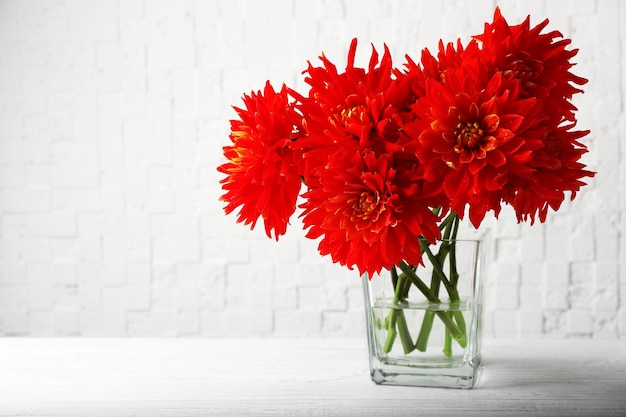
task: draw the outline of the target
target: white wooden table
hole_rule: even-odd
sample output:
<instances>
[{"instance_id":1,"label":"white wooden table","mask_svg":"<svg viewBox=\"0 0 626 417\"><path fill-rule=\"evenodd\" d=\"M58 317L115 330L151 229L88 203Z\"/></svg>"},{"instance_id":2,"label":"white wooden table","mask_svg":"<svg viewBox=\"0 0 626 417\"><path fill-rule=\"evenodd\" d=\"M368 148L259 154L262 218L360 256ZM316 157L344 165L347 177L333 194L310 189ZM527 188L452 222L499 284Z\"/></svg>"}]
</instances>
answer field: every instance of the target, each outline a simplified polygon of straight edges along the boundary
<instances>
[{"instance_id":1,"label":"white wooden table","mask_svg":"<svg viewBox=\"0 0 626 417\"><path fill-rule=\"evenodd\" d=\"M626 340L488 340L484 342L482 367L478 386L472 390L464 390L379 386L370 381L367 362L366 341L359 339L188 339L4 338L0 341L0 416L224 416L239 415L262 416L480 416L626 416Z\"/></svg>"}]
</instances>

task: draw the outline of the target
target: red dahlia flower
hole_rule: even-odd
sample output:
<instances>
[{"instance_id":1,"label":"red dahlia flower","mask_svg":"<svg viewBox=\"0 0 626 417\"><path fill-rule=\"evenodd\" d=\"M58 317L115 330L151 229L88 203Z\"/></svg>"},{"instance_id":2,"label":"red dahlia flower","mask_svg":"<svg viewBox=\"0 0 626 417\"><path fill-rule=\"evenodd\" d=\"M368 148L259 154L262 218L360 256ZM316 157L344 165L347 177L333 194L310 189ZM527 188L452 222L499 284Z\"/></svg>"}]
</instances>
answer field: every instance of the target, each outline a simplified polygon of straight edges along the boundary
<instances>
[{"instance_id":1,"label":"red dahlia flower","mask_svg":"<svg viewBox=\"0 0 626 417\"><path fill-rule=\"evenodd\" d=\"M472 224L477 228L487 212L492 210L498 215L502 201L512 205L519 221L538 218L544 222L549 206L556 210L563 200L565 191L570 191L573 197L583 183L580 179L594 175L578 161L587 149L576 140L590 132L570 131L575 124L574 107L570 102L573 94L582 91L571 84L582 85L587 81L568 72L573 65L570 60L578 51L566 51L569 40L554 41L560 34L556 32L540 34L547 21L531 29L528 18L522 25L509 26L496 8L494 23L485 25L485 33L476 37L467 47L440 44L437 60L426 49L422 55L421 68L409 59L407 69L423 86L423 94L412 107L416 120L405 126L405 132L419 139L418 156L425 170L425 178L430 181L442 181L452 209L462 217L467 206Z\"/></svg>"},{"instance_id":2,"label":"red dahlia flower","mask_svg":"<svg viewBox=\"0 0 626 417\"><path fill-rule=\"evenodd\" d=\"M564 199L564 191L570 191L572 200L581 186L586 184L580 179L595 176L579 160L587 150L578 140L590 131L571 131L576 124L575 109L570 100L575 93L583 92L574 85L584 85L588 81L571 73L572 59L579 50L566 50L572 40L562 38L561 32L553 31L545 34L541 33L548 23L547 19L531 29L529 16L521 25L510 26L496 7L493 23L485 25L484 34L474 37L482 43L488 71L501 72L505 83L510 83L522 98L531 97L537 99L544 119L541 123L545 130L540 148L533 150L531 159L527 164L532 170L532 176L513 179L504 192L503 200L512 205L516 212L518 221L533 220L537 214L541 222L545 221L548 208L557 210Z\"/></svg>"},{"instance_id":3,"label":"red dahlia flower","mask_svg":"<svg viewBox=\"0 0 626 417\"><path fill-rule=\"evenodd\" d=\"M452 208L463 219L465 207L469 205L469 217L474 226L478 227L489 210L499 213L503 190L507 187L512 177L526 177L532 175L532 168L527 165L535 149L542 147L541 136L546 133L539 126L540 119L538 102L533 99L519 99L514 92L503 88L503 79L500 73L495 74L486 85L476 85L466 74L465 67L445 70L445 81L428 80L426 94L412 107L417 119L404 128L419 140L418 157L424 168L426 180L442 182ZM481 68L471 68L475 73Z\"/></svg>"},{"instance_id":4,"label":"red dahlia flower","mask_svg":"<svg viewBox=\"0 0 626 417\"><path fill-rule=\"evenodd\" d=\"M534 152L533 157L529 163L533 170L533 176L526 178L518 178L506 190L503 199L514 208L519 221L525 221L529 218L533 224L536 215L542 223L546 220L548 209L558 210L565 197L565 192L570 192L572 201L580 187L587 184L581 180L585 177L592 177L596 174L585 169L585 165L579 162L581 156L587 152L587 148L577 140L587 135L590 131L571 131L575 123L551 128L544 142L544 147Z\"/></svg>"},{"instance_id":5,"label":"red dahlia flower","mask_svg":"<svg viewBox=\"0 0 626 417\"><path fill-rule=\"evenodd\" d=\"M330 255L333 261L352 268L356 266L361 274L379 273L384 268L390 268L404 260L413 265L421 264L421 251L418 237L422 235L432 243L441 236L437 224L438 218L430 209L428 199L430 192L424 188L415 164L395 162L389 155L376 156L371 150L351 153L337 153L319 173L319 183L303 195L307 200L302 205L304 227L310 229L306 236L313 239L320 237L319 250L322 255Z\"/></svg>"},{"instance_id":6,"label":"red dahlia flower","mask_svg":"<svg viewBox=\"0 0 626 417\"><path fill-rule=\"evenodd\" d=\"M304 177L308 190L305 194L303 221L309 238L322 237L318 249L322 255L330 255L334 261L371 274L399 263L404 260L415 265L421 261L419 238L422 234L432 242L441 235L436 223L438 219L430 208L442 206L447 211L441 184L425 184L422 178L423 171L416 156L417 143L403 131L403 126L412 116L409 105L416 100L410 86L411 74L401 73L393 68L387 47L379 63L378 53L373 48L368 69L354 66L357 42L353 40L350 48L346 70L340 73L326 57L322 56L323 67L314 67L309 63L306 81L311 87L307 98L295 94L301 102L298 109L304 114L307 137L298 140L306 166Z\"/></svg>"},{"instance_id":7,"label":"red dahlia flower","mask_svg":"<svg viewBox=\"0 0 626 417\"><path fill-rule=\"evenodd\" d=\"M427 48L422 51L420 66L408 55L404 56L407 60L405 73L412 82L411 86L414 92L413 96L418 99L426 94L427 83L437 80L441 82L446 82L446 73L451 70L457 70L462 67L464 70L464 76L471 80L476 85L482 85L487 83L491 75L482 68L482 63L485 59L484 52L478 47L478 43L474 40L470 41L466 48L463 46L460 40L458 40L456 46L451 43L444 45L443 41L440 40L436 59Z\"/></svg>"},{"instance_id":8,"label":"red dahlia flower","mask_svg":"<svg viewBox=\"0 0 626 417\"><path fill-rule=\"evenodd\" d=\"M241 120L231 120L231 131L230 138L234 145L224 147L224 154L229 161L217 169L228 176L220 181L226 193L220 199L228 203L225 209L226 215L239 208L238 222L254 227L259 217L263 218L266 234L271 237L273 232L276 239L285 233L288 222L296 207L296 201L301 185L301 179L296 165L298 153L292 149L293 140L299 133L301 119L288 99L288 91L285 86L277 93L268 81L263 92L252 93L243 97L245 109L235 108Z\"/></svg>"},{"instance_id":9,"label":"red dahlia flower","mask_svg":"<svg viewBox=\"0 0 626 417\"><path fill-rule=\"evenodd\" d=\"M576 120L573 113L576 109L570 101L574 93L583 92L574 85L584 85L588 81L569 72L573 64L570 60L577 54L578 50L567 50L566 48L572 41L568 39L562 39L562 34L556 30L542 35L541 31L549 24L548 18L534 28L530 28L530 15L520 25L510 26L506 21L498 8L496 8L493 22L485 25L484 33L473 37L482 42L482 48L486 52L487 64L492 70L502 72L505 79L519 82L521 97L535 97L542 101L544 115L560 121L562 117L570 121Z\"/></svg>"},{"instance_id":10,"label":"red dahlia flower","mask_svg":"<svg viewBox=\"0 0 626 417\"><path fill-rule=\"evenodd\" d=\"M403 112L408 114L408 103L409 91L406 76L399 74L395 76L389 51L386 46L383 56L379 64L379 55L373 47L368 69L354 66L357 43L356 38L351 43L346 70L339 74L335 65L322 55L323 68L310 65L304 73L308 74L305 80L311 87L307 98L292 92L302 103L298 106L305 119L304 126L308 137L298 140L298 144L305 153L305 181L313 174L316 169L324 167L328 159L336 152L353 152L357 150L372 149L378 154L391 153L402 149L402 143L408 139L401 131Z\"/></svg>"}]
</instances>

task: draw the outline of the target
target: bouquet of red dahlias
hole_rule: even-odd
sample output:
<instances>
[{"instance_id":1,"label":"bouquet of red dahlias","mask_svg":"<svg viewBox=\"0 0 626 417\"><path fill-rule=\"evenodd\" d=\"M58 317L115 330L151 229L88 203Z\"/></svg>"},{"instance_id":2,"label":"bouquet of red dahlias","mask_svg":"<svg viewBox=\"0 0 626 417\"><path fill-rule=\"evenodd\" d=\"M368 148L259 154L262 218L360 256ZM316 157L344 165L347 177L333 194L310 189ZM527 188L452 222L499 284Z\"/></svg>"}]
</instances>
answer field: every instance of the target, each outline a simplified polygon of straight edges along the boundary
<instances>
[{"instance_id":1,"label":"bouquet of red dahlias","mask_svg":"<svg viewBox=\"0 0 626 417\"><path fill-rule=\"evenodd\" d=\"M443 274L443 261L451 262L450 271L454 271L454 247L441 247L436 255L430 250L437 240L455 238L461 220L467 217L476 229L489 211L497 217L503 203L512 206L519 221L544 222L549 210L557 210L568 193L573 200L585 177L594 176L579 160L588 149L578 141L590 132L577 130L572 97L587 80L570 73L577 50L567 50L570 41L556 31L542 33L548 21L531 28L529 18L519 25L510 26L496 8L493 22L466 44L440 42L436 56L424 49L419 62L407 56L403 68L395 68L387 46L381 57L373 47L367 68L355 67L356 39L352 41L345 70L341 71L322 54L318 67L310 63L304 72L309 91L303 95L283 85L278 91L268 81L263 90L243 96L244 108L235 108L240 119L231 121L231 145L223 148L227 161L217 169L227 176L221 181L226 214L239 209L237 221L254 226L261 216L268 238L283 235L300 197L303 223L309 239L319 239L319 252L334 261L370 276L384 269L399 277L397 270L424 294L436 297L415 272L425 256L438 262L432 278L444 285L454 300L454 277ZM453 317L447 325L454 339L463 344L463 325Z\"/></svg>"}]
</instances>

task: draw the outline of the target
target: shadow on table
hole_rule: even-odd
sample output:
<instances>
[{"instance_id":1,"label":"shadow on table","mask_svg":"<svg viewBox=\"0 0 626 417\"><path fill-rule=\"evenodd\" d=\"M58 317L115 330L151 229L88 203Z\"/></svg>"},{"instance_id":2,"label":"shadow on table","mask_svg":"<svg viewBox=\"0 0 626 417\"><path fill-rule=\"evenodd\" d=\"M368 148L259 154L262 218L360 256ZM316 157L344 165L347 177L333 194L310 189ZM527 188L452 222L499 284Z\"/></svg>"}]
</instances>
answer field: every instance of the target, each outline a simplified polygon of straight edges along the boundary
<instances>
[{"instance_id":1,"label":"shadow on table","mask_svg":"<svg viewBox=\"0 0 626 417\"><path fill-rule=\"evenodd\" d=\"M517 359L508 358L484 360L481 366L478 385L482 389L501 388L513 388L517 390L527 388L537 391L549 388L551 392L556 385L559 391L567 392L578 395L585 392L598 394L605 398L622 398L626 403L626 372L615 368L618 364L612 362L610 358L603 360L577 360L553 358L523 358ZM589 386L601 387L590 392Z\"/></svg>"}]
</instances>

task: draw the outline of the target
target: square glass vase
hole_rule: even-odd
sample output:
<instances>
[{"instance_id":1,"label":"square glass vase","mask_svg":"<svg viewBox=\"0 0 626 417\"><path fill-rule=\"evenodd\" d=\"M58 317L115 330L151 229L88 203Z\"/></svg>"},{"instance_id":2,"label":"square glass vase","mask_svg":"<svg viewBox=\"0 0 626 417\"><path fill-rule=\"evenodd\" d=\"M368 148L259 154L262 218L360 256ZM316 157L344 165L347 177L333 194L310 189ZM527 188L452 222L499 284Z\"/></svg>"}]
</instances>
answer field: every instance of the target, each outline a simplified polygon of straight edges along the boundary
<instances>
[{"instance_id":1,"label":"square glass vase","mask_svg":"<svg viewBox=\"0 0 626 417\"><path fill-rule=\"evenodd\" d=\"M453 240L439 240L436 245L427 244L423 258L424 265L413 266L402 264L373 276L365 274L362 278L364 295L371 379L377 384L472 389L477 380L481 357L482 319L482 287L481 270L482 240Z\"/></svg>"}]
</instances>

